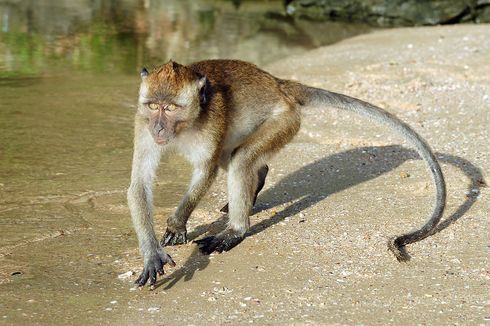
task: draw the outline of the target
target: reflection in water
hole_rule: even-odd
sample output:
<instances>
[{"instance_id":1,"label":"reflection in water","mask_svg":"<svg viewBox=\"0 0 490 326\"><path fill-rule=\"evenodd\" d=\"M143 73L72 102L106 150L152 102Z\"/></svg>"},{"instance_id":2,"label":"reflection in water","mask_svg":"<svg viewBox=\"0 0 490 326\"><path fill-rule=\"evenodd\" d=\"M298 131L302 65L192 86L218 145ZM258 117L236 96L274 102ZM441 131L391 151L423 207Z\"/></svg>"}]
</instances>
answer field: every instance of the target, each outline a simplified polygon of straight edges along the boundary
<instances>
[{"instance_id":1,"label":"reflection in water","mask_svg":"<svg viewBox=\"0 0 490 326\"><path fill-rule=\"evenodd\" d=\"M0 1L0 12L2 31L0 35L0 76L34 75L65 69L96 72L122 72L132 74L143 64L158 64L171 58L185 63L207 58L240 58L261 65L283 57L367 31L367 26L335 23L314 23L281 16L282 2L275 1L243 3L238 9L229 1L201 1L179 0L162 1L140 0L78 1L31 0L18 2Z\"/></svg>"}]
</instances>

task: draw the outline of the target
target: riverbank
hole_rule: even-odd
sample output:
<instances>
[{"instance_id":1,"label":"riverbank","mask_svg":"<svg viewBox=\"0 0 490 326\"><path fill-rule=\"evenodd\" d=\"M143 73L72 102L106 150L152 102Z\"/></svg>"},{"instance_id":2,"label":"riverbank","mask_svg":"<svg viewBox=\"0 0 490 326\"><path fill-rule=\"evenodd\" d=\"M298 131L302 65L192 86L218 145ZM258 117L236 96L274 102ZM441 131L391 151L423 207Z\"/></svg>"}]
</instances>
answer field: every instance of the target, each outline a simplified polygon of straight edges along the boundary
<instances>
[{"instance_id":1,"label":"riverbank","mask_svg":"<svg viewBox=\"0 0 490 326\"><path fill-rule=\"evenodd\" d=\"M489 322L490 262L489 190L483 184L490 168L489 146L490 140L490 27L483 25L461 25L456 26L393 29L360 36L297 56L287 58L265 68L278 76L348 94L382 106L414 127L431 145L441 162L448 185L448 208L439 233L407 248L413 257L406 265L398 263L386 247L387 238L421 225L431 213L434 188L424 165L408 147L400 147L400 137L357 116L329 110L312 109L304 112L304 121L299 136L272 160L269 177L252 220L252 235L230 252L203 257L192 244L167 249L178 265L169 270L155 291L135 290L132 283L142 267L124 196L124 188L67 198L65 207L82 219L84 227L43 239L28 246L19 246L0 258L5 283L0 285L0 323L13 324L169 324L245 324L251 322L262 324L359 324L481 324ZM190 238L223 225L212 221L225 217L217 211L226 201L224 177L220 176L190 220ZM168 181L157 185L155 197L157 231L162 235L165 219L177 203L177 194L184 191L186 178L179 177L177 186ZM173 189L170 199L165 197L165 189ZM7 274L22 269L19 275Z\"/></svg>"}]
</instances>

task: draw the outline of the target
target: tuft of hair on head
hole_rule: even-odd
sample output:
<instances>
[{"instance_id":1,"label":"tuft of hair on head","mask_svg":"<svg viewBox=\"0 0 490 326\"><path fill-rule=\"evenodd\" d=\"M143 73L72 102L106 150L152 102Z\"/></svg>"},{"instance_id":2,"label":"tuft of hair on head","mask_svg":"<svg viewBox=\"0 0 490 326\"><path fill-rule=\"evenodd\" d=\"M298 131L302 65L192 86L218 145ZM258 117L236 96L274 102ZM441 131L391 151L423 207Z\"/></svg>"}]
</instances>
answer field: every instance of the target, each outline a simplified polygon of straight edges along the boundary
<instances>
[{"instance_id":1,"label":"tuft of hair on head","mask_svg":"<svg viewBox=\"0 0 490 326\"><path fill-rule=\"evenodd\" d=\"M171 59L170 59L168 63L166 64L169 65L174 71L179 65L179 64Z\"/></svg>"},{"instance_id":2,"label":"tuft of hair on head","mask_svg":"<svg viewBox=\"0 0 490 326\"><path fill-rule=\"evenodd\" d=\"M400 262L408 262L411 258L406 249L405 245L401 245L399 242L397 237L393 237L388 240L388 249L395 255L396 259Z\"/></svg>"},{"instance_id":3,"label":"tuft of hair on head","mask_svg":"<svg viewBox=\"0 0 490 326\"><path fill-rule=\"evenodd\" d=\"M180 65L172 60L171 60L169 61L158 68L151 74L156 76L156 78L164 80L171 80L175 81L178 77L178 76L181 72Z\"/></svg>"}]
</instances>

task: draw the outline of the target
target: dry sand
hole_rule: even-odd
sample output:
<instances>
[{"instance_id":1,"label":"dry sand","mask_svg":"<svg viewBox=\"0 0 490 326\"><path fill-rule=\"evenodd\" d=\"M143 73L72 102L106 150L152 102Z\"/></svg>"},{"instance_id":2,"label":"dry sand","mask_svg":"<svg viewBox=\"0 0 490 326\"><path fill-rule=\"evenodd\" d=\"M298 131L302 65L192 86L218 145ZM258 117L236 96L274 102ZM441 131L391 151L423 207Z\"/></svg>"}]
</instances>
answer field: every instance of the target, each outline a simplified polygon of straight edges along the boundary
<instances>
[{"instance_id":1,"label":"dry sand","mask_svg":"<svg viewBox=\"0 0 490 326\"><path fill-rule=\"evenodd\" d=\"M267 68L278 76L352 95L380 105L412 125L431 145L442 163L448 186L448 207L443 230L431 238L408 248L413 257L409 263L399 264L386 249L387 238L411 229L425 221L431 212L434 190L424 165L409 148L398 146L400 138L384 128L379 128L357 116L317 109L306 112L301 135L274 159L266 190L260 198L259 212L252 217L252 223L267 225L230 252L201 258L193 245L168 250L179 254L178 267L155 293L139 292L132 302L135 309L143 306L145 318L169 324L238 323L282 324L286 323L395 324L490 324L490 236L488 188L482 187L485 174L489 170L490 128L490 26L467 26L396 29L361 36L299 56L286 59ZM198 226L207 218L210 223L218 215L212 211L222 204L224 196L209 197L193 220ZM221 192L225 185L221 178L210 194ZM159 307L159 313L148 313L149 307ZM140 317L137 313L130 321L136 323Z\"/></svg>"}]
</instances>

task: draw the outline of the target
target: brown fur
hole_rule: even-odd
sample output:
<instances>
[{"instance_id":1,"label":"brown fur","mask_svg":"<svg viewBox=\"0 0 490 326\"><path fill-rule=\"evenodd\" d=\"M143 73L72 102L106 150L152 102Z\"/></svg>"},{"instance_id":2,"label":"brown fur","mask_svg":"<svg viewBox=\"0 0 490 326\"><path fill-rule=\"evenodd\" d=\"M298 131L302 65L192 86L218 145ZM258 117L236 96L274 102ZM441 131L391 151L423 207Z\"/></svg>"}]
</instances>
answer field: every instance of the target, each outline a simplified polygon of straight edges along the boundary
<instances>
[{"instance_id":1,"label":"brown fur","mask_svg":"<svg viewBox=\"0 0 490 326\"><path fill-rule=\"evenodd\" d=\"M162 95L162 94L175 96L179 90L187 84L194 80L196 76L193 71L184 66L171 61L155 69L148 77L148 84L150 92L155 96Z\"/></svg>"},{"instance_id":2,"label":"brown fur","mask_svg":"<svg viewBox=\"0 0 490 326\"><path fill-rule=\"evenodd\" d=\"M249 63L233 60L207 60L184 66L171 61L156 69L148 77L145 69L140 94L140 104L136 119L135 148L131 186L127 194L133 220L145 261L145 268L137 282L143 286L149 278L152 285L156 280L156 272L162 271L165 263L172 262L161 246L178 244L186 242L186 224L190 215L213 181L219 165L228 171L229 220L227 228L219 234L197 241L204 253L219 252L230 249L241 241L250 225L249 215L257 195L264 183L268 168L265 164L269 157L293 139L300 127L300 107L307 104L320 105L329 105L363 114L374 120L384 123L403 134L416 148L429 165L438 189L437 206L432 218L422 229L401 236L390 242L389 247L399 260L407 260L403 246L426 237L440 219L444 207L445 187L440 168L428 146L411 128L385 111L370 104L347 96L305 86L298 83L279 79ZM174 147L190 160L194 167L193 177L188 190L174 214L168 218L166 232L160 244L156 244L152 221L151 187L159 158L157 146L149 140L151 135L158 144L165 144L160 148ZM147 101L162 103L157 110L149 111ZM169 112L165 106L175 102L181 108Z\"/></svg>"}]
</instances>

